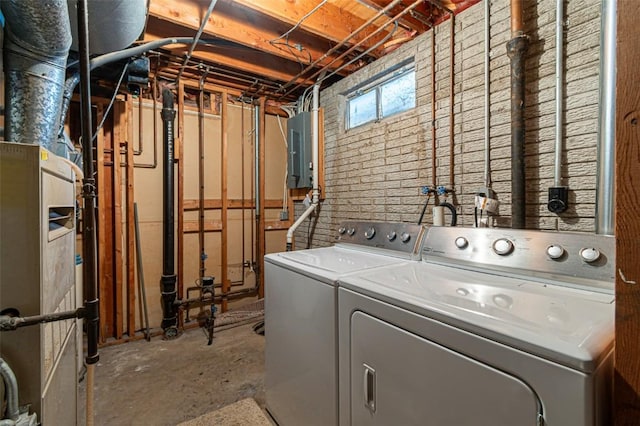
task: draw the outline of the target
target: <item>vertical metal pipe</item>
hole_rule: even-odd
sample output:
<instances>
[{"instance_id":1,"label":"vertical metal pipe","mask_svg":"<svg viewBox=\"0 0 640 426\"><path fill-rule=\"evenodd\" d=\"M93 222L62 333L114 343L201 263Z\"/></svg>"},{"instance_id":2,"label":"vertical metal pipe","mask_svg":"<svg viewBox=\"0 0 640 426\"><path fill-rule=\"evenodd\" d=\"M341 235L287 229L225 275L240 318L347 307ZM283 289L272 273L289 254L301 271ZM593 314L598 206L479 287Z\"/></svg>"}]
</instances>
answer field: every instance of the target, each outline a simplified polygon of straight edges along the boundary
<instances>
[{"instance_id":1,"label":"vertical metal pipe","mask_svg":"<svg viewBox=\"0 0 640 426\"><path fill-rule=\"evenodd\" d=\"M452 190L455 190L455 151L454 147L455 137L455 111L454 107L455 95L455 72L454 68L455 64L455 16L452 11L450 14L450 89L449 97L450 99L449 108L449 183Z\"/></svg>"},{"instance_id":2,"label":"vertical metal pipe","mask_svg":"<svg viewBox=\"0 0 640 426\"><path fill-rule=\"evenodd\" d=\"M595 212L596 222L595 226L596 234L614 235L615 221L614 209L615 205L615 130L616 51L617 2L613 0L602 0L601 27L600 82L597 169L596 204Z\"/></svg>"},{"instance_id":3,"label":"vertical metal pipe","mask_svg":"<svg viewBox=\"0 0 640 426\"><path fill-rule=\"evenodd\" d=\"M260 122L260 114L261 110L259 105L255 105L254 108L254 160L255 174L254 178L255 192L255 205L256 223L258 222L260 214L260 187L259 183L260 169L259 155L260 151L260 140L259 136Z\"/></svg>"},{"instance_id":4,"label":"vertical metal pipe","mask_svg":"<svg viewBox=\"0 0 640 426\"><path fill-rule=\"evenodd\" d=\"M174 227L174 121L176 113L174 107L174 95L169 89L163 89L163 108L161 114L163 122L163 132L164 142L163 151L164 155L163 186L163 271L161 279L161 287L163 307L163 315L162 326L165 338L172 338L177 336L177 311L173 304L176 299L176 288L177 278L175 272Z\"/></svg>"},{"instance_id":5,"label":"vertical metal pipe","mask_svg":"<svg viewBox=\"0 0 640 426\"><path fill-rule=\"evenodd\" d=\"M555 69L556 73L555 78L555 92L556 96L555 103L556 114L555 119L555 150L554 173L554 186L559 188L562 184L562 162L563 140L563 93L564 71L563 50L564 46L564 0L557 0L556 5L556 60Z\"/></svg>"},{"instance_id":6,"label":"vertical metal pipe","mask_svg":"<svg viewBox=\"0 0 640 426\"><path fill-rule=\"evenodd\" d=\"M525 96L525 57L528 46L528 37L523 34L522 9L522 0L511 0L511 8L512 38L507 44L507 53L511 61L511 151L512 163L511 167L512 181L512 197L511 201L512 223L512 228L519 229L524 229L526 225L525 165L524 156L525 130L524 116Z\"/></svg>"},{"instance_id":7,"label":"vertical metal pipe","mask_svg":"<svg viewBox=\"0 0 640 426\"><path fill-rule=\"evenodd\" d=\"M436 136L437 138L436 121L436 44L435 29L433 26L430 31L431 31L431 140L432 144L431 149L431 165L432 185L435 190L437 183L437 170L436 153L437 143Z\"/></svg>"},{"instance_id":8,"label":"vertical metal pipe","mask_svg":"<svg viewBox=\"0 0 640 426\"><path fill-rule=\"evenodd\" d=\"M485 47L484 70L484 95L485 99L484 110L484 187L489 188L491 184L490 169L490 85L490 5L491 1L487 0L484 3L484 41Z\"/></svg>"},{"instance_id":9,"label":"vertical metal pipe","mask_svg":"<svg viewBox=\"0 0 640 426\"><path fill-rule=\"evenodd\" d=\"M85 318L87 330L87 354L85 362L90 365L97 363L99 359L98 350L99 310L99 302L97 293L96 264L97 253L95 232L96 184L94 177L94 172L92 142L92 121L90 79L89 46L89 30L87 0L79 0L77 4L78 10L78 27L80 67L81 110L84 176L83 181L83 196L84 200L83 219L83 251L84 261L83 274L85 307L87 312Z\"/></svg>"}]
</instances>

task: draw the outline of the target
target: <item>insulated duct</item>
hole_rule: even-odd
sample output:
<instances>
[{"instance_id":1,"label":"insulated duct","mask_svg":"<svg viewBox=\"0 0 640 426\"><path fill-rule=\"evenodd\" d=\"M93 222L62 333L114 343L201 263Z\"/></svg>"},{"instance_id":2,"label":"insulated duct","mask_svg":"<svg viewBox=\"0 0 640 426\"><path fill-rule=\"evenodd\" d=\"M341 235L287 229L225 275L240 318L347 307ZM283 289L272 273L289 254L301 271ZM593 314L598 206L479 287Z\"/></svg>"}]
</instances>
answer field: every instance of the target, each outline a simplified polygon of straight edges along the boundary
<instances>
[{"instance_id":1,"label":"insulated duct","mask_svg":"<svg viewBox=\"0 0 640 426\"><path fill-rule=\"evenodd\" d=\"M128 46L139 37L144 28L146 17L146 0L89 0L87 3L90 26L89 31L89 55L101 54L122 49ZM78 51L77 20L76 0L67 0L69 15L71 19L71 33L73 37L72 41L71 50Z\"/></svg>"},{"instance_id":2,"label":"insulated duct","mask_svg":"<svg viewBox=\"0 0 640 426\"><path fill-rule=\"evenodd\" d=\"M600 83L599 116L597 162L597 176L595 216L596 220L595 227L596 234L614 235L615 219L615 122L616 62L616 35L617 19L616 0L602 0L600 55Z\"/></svg>"},{"instance_id":3,"label":"insulated duct","mask_svg":"<svg viewBox=\"0 0 640 426\"><path fill-rule=\"evenodd\" d=\"M507 53L511 61L511 150L512 164L511 168L512 180L512 197L511 201L512 219L512 229L524 229L526 221L525 173L524 154L525 132L524 114L525 96L525 57L528 46L528 38L523 32L523 0L511 0L511 32L512 38L507 44Z\"/></svg>"},{"instance_id":4,"label":"insulated duct","mask_svg":"<svg viewBox=\"0 0 640 426\"><path fill-rule=\"evenodd\" d=\"M163 107L161 115L163 123L163 152L164 156L163 171L163 271L161 281L161 286L163 313L162 326L165 338L173 338L177 336L177 308L174 303L177 295L176 287L177 279L174 262L175 255L174 232L174 122L176 114L174 107L174 95L169 89L163 89Z\"/></svg>"},{"instance_id":5,"label":"insulated duct","mask_svg":"<svg viewBox=\"0 0 640 426\"><path fill-rule=\"evenodd\" d=\"M45 8L40 0L9 0L0 2L2 11L6 19L4 50L5 84L5 139L12 142L38 144L50 150L55 142L58 128L68 52L72 41L66 0L50 0Z\"/></svg>"}]
</instances>

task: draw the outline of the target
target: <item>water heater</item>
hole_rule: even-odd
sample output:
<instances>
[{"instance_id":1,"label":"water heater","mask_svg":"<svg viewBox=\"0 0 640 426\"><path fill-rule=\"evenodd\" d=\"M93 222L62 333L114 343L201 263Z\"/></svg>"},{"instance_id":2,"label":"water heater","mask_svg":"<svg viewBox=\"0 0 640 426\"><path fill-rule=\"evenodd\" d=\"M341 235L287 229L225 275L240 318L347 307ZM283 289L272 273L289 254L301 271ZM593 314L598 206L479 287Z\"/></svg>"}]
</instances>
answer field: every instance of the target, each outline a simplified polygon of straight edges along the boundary
<instances>
[{"instance_id":1,"label":"water heater","mask_svg":"<svg viewBox=\"0 0 640 426\"><path fill-rule=\"evenodd\" d=\"M74 310L82 303L76 299L75 276L75 178L71 167L64 161L38 145L0 142L0 310L11 308L18 309L20 316L32 316ZM18 382L20 406L29 404L42 424L53 425L77 424L77 346L76 321L71 319L27 327L0 333L0 355L14 371Z\"/></svg>"}]
</instances>

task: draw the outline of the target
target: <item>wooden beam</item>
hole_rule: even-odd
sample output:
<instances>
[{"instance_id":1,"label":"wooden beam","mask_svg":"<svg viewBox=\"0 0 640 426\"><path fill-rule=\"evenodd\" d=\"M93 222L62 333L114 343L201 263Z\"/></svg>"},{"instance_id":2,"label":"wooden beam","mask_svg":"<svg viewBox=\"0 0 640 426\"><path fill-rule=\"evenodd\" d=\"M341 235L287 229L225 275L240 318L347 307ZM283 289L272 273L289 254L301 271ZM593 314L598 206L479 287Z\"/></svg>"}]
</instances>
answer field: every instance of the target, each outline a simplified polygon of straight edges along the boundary
<instances>
[{"instance_id":1,"label":"wooden beam","mask_svg":"<svg viewBox=\"0 0 640 426\"><path fill-rule=\"evenodd\" d=\"M136 290L135 269L135 251L134 206L134 155L133 132L133 97L127 94L125 125L127 139L126 142L126 201L127 251L127 334L132 337L135 333L135 304L136 300L135 295Z\"/></svg>"},{"instance_id":2,"label":"wooden beam","mask_svg":"<svg viewBox=\"0 0 640 426\"><path fill-rule=\"evenodd\" d=\"M289 81L301 71L298 63L287 61L269 54L251 49L220 45L214 46L199 45L194 51L192 57L194 61L201 60L207 62L241 70L273 80ZM150 21L144 38L145 42L168 37L193 36L193 32L167 22L162 22L162 26L159 26L157 21ZM166 45L164 49L179 57L183 57L186 51L190 46L184 44ZM304 83L305 79L299 78L297 82Z\"/></svg>"},{"instance_id":3,"label":"wooden beam","mask_svg":"<svg viewBox=\"0 0 640 426\"><path fill-rule=\"evenodd\" d=\"M123 102L118 100L114 103L113 126L113 153L112 157L113 165L113 178L112 182L113 200L113 233L112 235L114 247L113 255L114 257L114 279L112 283L115 295L115 338L118 339L122 338L123 332L123 240L122 214L122 176L120 146L123 141L126 134L122 124L123 109Z\"/></svg>"},{"instance_id":4,"label":"wooden beam","mask_svg":"<svg viewBox=\"0 0 640 426\"><path fill-rule=\"evenodd\" d=\"M227 202L227 209L253 209L256 203L252 200L245 200L243 206L243 200L239 199L229 199ZM205 209L210 210L218 209L222 208L222 199L205 199L204 205ZM184 211L191 211L198 210L199 206L199 201L196 199L188 199L184 201ZM278 199L265 200L265 209L281 209L283 206L283 201Z\"/></svg>"},{"instance_id":5,"label":"wooden beam","mask_svg":"<svg viewBox=\"0 0 640 426\"><path fill-rule=\"evenodd\" d=\"M109 300L105 297L108 291L108 275L106 269L106 261L107 257L106 248L107 231L106 212L106 180L104 156L105 143L104 132L101 130L97 132L96 145L96 162L98 209L98 219L97 223L98 237L97 245L98 253L98 281L99 289L100 341L104 344L108 331L106 301ZM103 107L99 103L96 107L96 121L101 122L103 115Z\"/></svg>"},{"instance_id":6,"label":"wooden beam","mask_svg":"<svg viewBox=\"0 0 640 426\"><path fill-rule=\"evenodd\" d=\"M256 242L257 242L257 247L256 260L258 264L259 276L259 283L258 288L259 298L264 298L264 257L266 249L265 218L264 216L265 210L264 204L265 200L265 136L265 107L266 99L261 96L260 101L259 128L259 136L258 140L259 148L259 217Z\"/></svg>"},{"instance_id":7,"label":"wooden beam","mask_svg":"<svg viewBox=\"0 0 640 426\"><path fill-rule=\"evenodd\" d=\"M615 333L614 424L618 426L637 425L640 417L640 246L637 239L640 234L640 220L636 212L640 209L640 83L637 77L638 60L637 53L640 49L640 31L637 24L640 19L640 10L636 6L635 0L620 0L618 4L617 43L616 110L616 185L615 233L616 237L616 310Z\"/></svg>"},{"instance_id":8,"label":"wooden beam","mask_svg":"<svg viewBox=\"0 0 640 426\"><path fill-rule=\"evenodd\" d=\"M348 12L344 9L336 6L329 2L323 5L303 20L303 18L320 3L315 0L298 0L294 2L290 0L234 0L235 3L251 9L293 26L299 23L300 29L335 42L339 42L351 36L352 32L364 24L365 20ZM372 25L351 38L347 46L357 43L376 30L376 26ZM381 31L379 34L361 45L364 50L374 45L386 35L389 31ZM393 29L390 24L389 30Z\"/></svg>"},{"instance_id":9,"label":"wooden beam","mask_svg":"<svg viewBox=\"0 0 640 426\"><path fill-rule=\"evenodd\" d=\"M322 57L328 48L326 41L313 37L306 33L298 32L291 33L287 43L279 36L287 31L288 27L280 22L258 14L251 10L238 5L219 1L204 28L203 37L212 36L271 54L293 62L301 62L306 65ZM197 31L201 25L201 20L210 1L188 2L173 0L155 0L149 4L150 20L157 19L179 25L190 30ZM345 67L341 74L346 75L356 69L351 65ZM332 70L346 63L344 59L333 64ZM320 66L328 64L330 60L326 59L320 62Z\"/></svg>"},{"instance_id":10,"label":"wooden beam","mask_svg":"<svg viewBox=\"0 0 640 426\"><path fill-rule=\"evenodd\" d=\"M204 232L218 232L222 231L222 222L215 220L205 220L204 227ZM184 224L183 233L195 233L199 232L199 225L198 221L185 221Z\"/></svg>"},{"instance_id":11,"label":"wooden beam","mask_svg":"<svg viewBox=\"0 0 640 426\"><path fill-rule=\"evenodd\" d=\"M227 215L228 201L228 110L226 91L222 97L221 132L222 137L221 144L221 199L222 203L221 208L222 230L221 239L221 268L222 290L223 297L221 305L222 313L228 310L228 301L225 296L230 290L230 283L228 279L228 219Z\"/></svg>"},{"instance_id":12,"label":"wooden beam","mask_svg":"<svg viewBox=\"0 0 640 426\"><path fill-rule=\"evenodd\" d=\"M286 221L282 221L276 220L277 221L273 221L265 222L265 231L282 230L286 230L291 227L291 225L294 223L290 220Z\"/></svg>"},{"instance_id":13,"label":"wooden beam","mask_svg":"<svg viewBox=\"0 0 640 426\"><path fill-rule=\"evenodd\" d=\"M177 168L178 172L177 183L177 210L178 214L177 221L177 250L178 272L177 297L180 299L184 298L184 234L185 230L184 215L184 119L184 85L181 79L178 83L178 138L176 141L178 154ZM182 329L184 319L182 315L178 316L178 328Z\"/></svg>"}]
</instances>

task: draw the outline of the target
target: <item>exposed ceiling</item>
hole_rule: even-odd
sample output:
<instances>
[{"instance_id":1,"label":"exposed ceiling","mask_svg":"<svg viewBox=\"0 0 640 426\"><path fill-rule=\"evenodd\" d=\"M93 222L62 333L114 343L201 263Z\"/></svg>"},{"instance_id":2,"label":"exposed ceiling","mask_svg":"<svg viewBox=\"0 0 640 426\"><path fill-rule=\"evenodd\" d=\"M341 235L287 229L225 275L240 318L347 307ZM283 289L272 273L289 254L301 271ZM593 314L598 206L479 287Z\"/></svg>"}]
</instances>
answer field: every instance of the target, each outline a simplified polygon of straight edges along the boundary
<instances>
[{"instance_id":1,"label":"exposed ceiling","mask_svg":"<svg viewBox=\"0 0 640 426\"><path fill-rule=\"evenodd\" d=\"M186 45L174 44L150 53L152 71L159 77L174 81L179 74L184 78L222 85L232 88L247 96L267 96L273 99L289 100L295 98L321 76L331 82L351 73L443 21L452 13L459 12L481 0L149 0L149 15L144 35L144 41L180 36L197 37L201 28L200 40L207 40L210 44Z\"/></svg>"}]
</instances>

